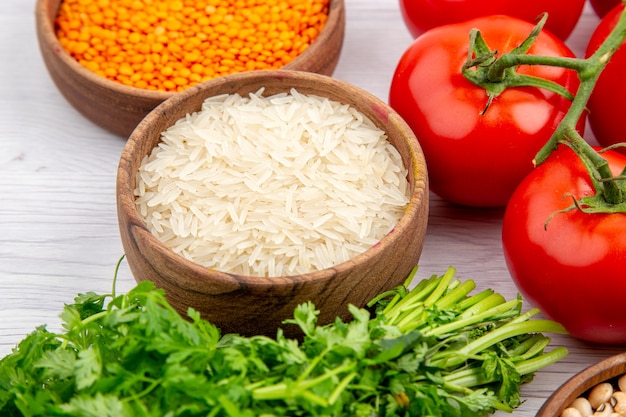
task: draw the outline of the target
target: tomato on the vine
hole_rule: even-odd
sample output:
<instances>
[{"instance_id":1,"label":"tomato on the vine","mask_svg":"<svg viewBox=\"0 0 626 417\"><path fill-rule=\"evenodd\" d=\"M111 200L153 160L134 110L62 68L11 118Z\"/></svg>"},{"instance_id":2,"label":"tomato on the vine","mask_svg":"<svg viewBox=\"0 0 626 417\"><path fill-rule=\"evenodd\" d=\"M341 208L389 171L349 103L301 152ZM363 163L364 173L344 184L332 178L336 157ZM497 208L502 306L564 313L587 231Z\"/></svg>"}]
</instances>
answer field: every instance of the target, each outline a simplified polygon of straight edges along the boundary
<instances>
[{"instance_id":1,"label":"tomato on the vine","mask_svg":"<svg viewBox=\"0 0 626 417\"><path fill-rule=\"evenodd\" d=\"M594 11L599 17L603 17L616 6L621 3L621 0L590 0L590 3Z\"/></svg>"},{"instance_id":2,"label":"tomato on the vine","mask_svg":"<svg viewBox=\"0 0 626 417\"><path fill-rule=\"evenodd\" d=\"M401 13L409 32L415 37L432 28L446 24L459 22L483 16L502 14L516 17L529 22L535 23L539 15L545 12L549 15L545 28L564 40L567 39L575 27L583 11L585 0L528 0L524 1L514 0L495 1L475 0L399 0Z\"/></svg>"},{"instance_id":3,"label":"tomato on the vine","mask_svg":"<svg viewBox=\"0 0 626 417\"><path fill-rule=\"evenodd\" d=\"M407 122L414 131L423 149L429 172L429 182L431 190L447 201L462 205L481 207L503 207L518 184L533 168L532 161L537 151L546 143L569 108L571 102L562 96L543 89L532 87L509 88L494 99L485 113L481 115L487 103L487 95L485 89L474 84L464 77L461 70L468 57L470 29L478 28L490 49L505 53L522 43L534 28L533 24L508 16L488 16L461 23L441 26L430 30L416 39L401 57L392 79L388 102ZM576 72L568 69L534 65L518 67L517 73L531 75L556 82L572 93L576 92L579 82ZM541 32L528 52L532 55L575 57L564 42L548 32ZM580 129L585 122L581 118Z\"/></svg>"},{"instance_id":4,"label":"tomato on the vine","mask_svg":"<svg viewBox=\"0 0 626 417\"><path fill-rule=\"evenodd\" d=\"M589 113L588 117L589 125L599 144L606 146L621 142L626 142L626 124L624 120L624 110L626 106L626 42L614 54L600 75L588 102ZM592 35L587 46L586 56L590 56L604 40L615 26L624 10L624 5L620 4L602 19ZM616 148L621 152L626 153L626 148Z\"/></svg>"},{"instance_id":5,"label":"tomato on the vine","mask_svg":"<svg viewBox=\"0 0 626 417\"><path fill-rule=\"evenodd\" d=\"M573 337L600 343L626 343L626 311L624 304L626 285L626 213L584 213L576 208L563 212L558 212L573 206L573 199L595 194L589 175L580 158L565 145L561 146L526 177L512 196L504 215L502 230L502 238L505 260L514 281L522 294L547 316L561 323ZM626 166L626 155L611 151L600 154L609 162L611 170L615 176Z\"/></svg>"}]
</instances>

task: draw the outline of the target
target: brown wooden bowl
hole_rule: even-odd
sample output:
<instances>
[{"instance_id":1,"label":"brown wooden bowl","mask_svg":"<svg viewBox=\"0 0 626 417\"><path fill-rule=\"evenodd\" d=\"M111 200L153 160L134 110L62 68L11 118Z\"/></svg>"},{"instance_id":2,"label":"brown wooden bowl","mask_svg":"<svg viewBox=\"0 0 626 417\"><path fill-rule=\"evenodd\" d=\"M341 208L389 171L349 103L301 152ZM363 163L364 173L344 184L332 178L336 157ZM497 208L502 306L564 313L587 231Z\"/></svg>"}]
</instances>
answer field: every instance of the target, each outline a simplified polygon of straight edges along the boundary
<instances>
[{"instance_id":1,"label":"brown wooden bowl","mask_svg":"<svg viewBox=\"0 0 626 417\"><path fill-rule=\"evenodd\" d=\"M546 401L542 406L535 417L560 417L563 410L569 406L575 398L583 395L596 385L603 382L609 381L626 373L626 353L616 355L612 356L586 368L580 372L573 376L557 389Z\"/></svg>"},{"instance_id":2,"label":"brown wooden bowl","mask_svg":"<svg viewBox=\"0 0 626 417\"><path fill-rule=\"evenodd\" d=\"M55 33L54 23L61 0L36 0L36 28L39 45L43 59L52 79L66 100L84 116L97 125L115 134L126 138L143 118L160 103L176 93L153 91L127 86L107 79L94 73L80 64L67 53L60 43ZM283 67L284 69L306 71L328 75L332 74L338 62L343 44L345 25L345 11L344 0L330 0L328 20L318 37L302 54Z\"/></svg>"},{"instance_id":3,"label":"brown wooden bowl","mask_svg":"<svg viewBox=\"0 0 626 417\"><path fill-rule=\"evenodd\" d=\"M327 76L297 71L276 70L241 73L214 79L188 89L162 103L141 122L130 136L121 155L117 176L117 202L119 225L122 242L131 271L137 281L150 280L165 290L170 301L182 314L191 306L224 331L245 334L274 334L284 319L293 317L294 307L306 301L312 301L321 312L320 323L332 322L336 317L348 318L348 303L361 307L381 292L401 284L419 260L426 230L428 213L428 177L422 150L412 131L400 116L385 103L359 88ZM245 95L260 88L265 87L264 94L270 95L296 88L299 93L324 96L354 107L373 120L376 125L387 133L388 139L398 150L407 169L411 195L408 207L394 229L377 244L351 260L329 268L301 275L270 278L243 276L211 270L188 260L170 250L150 232L136 207L133 192L136 182L136 174L143 158L160 142L160 134L187 113L198 111L205 98L225 93Z\"/></svg>"}]
</instances>

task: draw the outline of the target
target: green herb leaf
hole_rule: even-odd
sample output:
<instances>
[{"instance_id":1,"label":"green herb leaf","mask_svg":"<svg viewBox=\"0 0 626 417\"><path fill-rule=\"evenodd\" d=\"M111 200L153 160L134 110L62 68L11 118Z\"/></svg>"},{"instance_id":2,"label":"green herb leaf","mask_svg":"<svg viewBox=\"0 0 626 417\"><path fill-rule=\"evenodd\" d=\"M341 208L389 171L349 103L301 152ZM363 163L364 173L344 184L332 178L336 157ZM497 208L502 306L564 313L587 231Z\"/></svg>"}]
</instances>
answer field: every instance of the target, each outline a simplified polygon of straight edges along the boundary
<instances>
[{"instance_id":1,"label":"green herb leaf","mask_svg":"<svg viewBox=\"0 0 626 417\"><path fill-rule=\"evenodd\" d=\"M534 372L559 360L567 353L564 347L545 352L550 340L540 332L563 332L563 327L551 321L531 319L538 311L521 312L521 298L510 301L488 289L471 296L475 282L455 280L453 267L444 274L420 281L410 290L416 270L408 277L405 285L377 296L366 309L349 306L351 321L338 320L326 325L317 324L319 312L311 302L298 306L286 324L299 326L303 338L288 339L279 328L275 338L224 334L192 308L184 318L167 302L164 292L145 280L124 295L79 294L61 313L65 333L49 333L43 325L30 334L8 355L0 360L0 414L8 416L144 416L148 417L347 416L484 416L499 410L511 411L520 404L520 385L531 380Z\"/></svg>"}]
</instances>

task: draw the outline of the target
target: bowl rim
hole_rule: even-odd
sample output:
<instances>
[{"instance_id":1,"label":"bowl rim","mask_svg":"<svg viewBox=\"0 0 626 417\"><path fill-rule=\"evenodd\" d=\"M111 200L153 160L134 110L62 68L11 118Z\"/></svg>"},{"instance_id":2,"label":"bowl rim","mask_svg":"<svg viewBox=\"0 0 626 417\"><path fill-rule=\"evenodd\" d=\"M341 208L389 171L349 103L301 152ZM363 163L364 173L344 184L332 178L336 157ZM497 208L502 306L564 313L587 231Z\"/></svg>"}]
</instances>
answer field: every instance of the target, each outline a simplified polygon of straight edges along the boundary
<instances>
[{"instance_id":1,"label":"bowl rim","mask_svg":"<svg viewBox=\"0 0 626 417\"><path fill-rule=\"evenodd\" d=\"M117 190L118 206L123 211L119 215L127 216L129 226L140 227L143 238L160 254L175 261L200 277L210 270L212 282L232 283L234 276L239 284L251 287L267 287L282 284L292 285L311 281L324 280L350 269L353 266L366 262L383 251L386 243L401 239L403 230L409 227L412 220L422 212L422 205L428 205L428 176L425 159L420 145L414 133L405 121L387 104L377 97L365 90L330 76L306 72L281 69L277 70L258 70L227 75L206 81L183 91L160 104L141 121L129 137L123 149L117 175ZM307 79L315 82L319 85L327 84L342 89L348 88L357 89L365 101L372 106L378 115L383 114L386 122L397 127L405 137L403 141L408 149L412 170L407 167L407 175L414 180L410 184L409 202L404 212L392 230L371 247L349 260L323 269L295 275L266 277L262 276L241 275L208 268L185 258L165 246L147 227L145 221L136 208L133 194L134 174L126 171L125 161L130 164L133 159L132 154L139 148L143 130L169 108L175 108L190 97L200 94L206 89L227 85L235 81L263 80L265 76L283 79ZM211 95L203 95L204 100Z\"/></svg>"},{"instance_id":2,"label":"bowl rim","mask_svg":"<svg viewBox=\"0 0 626 417\"><path fill-rule=\"evenodd\" d=\"M282 67L282 69L290 70L293 69L297 69L297 65L311 56L319 55L324 53L324 48L328 43L335 29L339 28L343 31L343 26L345 22L345 0L329 0L328 7L328 17L322 29L315 40L300 54L291 61Z\"/></svg>"},{"instance_id":3,"label":"bowl rim","mask_svg":"<svg viewBox=\"0 0 626 417\"><path fill-rule=\"evenodd\" d=\"M132 96L152 98L152 99L162 101L174 94L173 92L169 92L144 89L123 84L99 75L80 64L77 60L73 58L61 44L55 32L54 25L54 19L63 0L37 0L36 9L36 23L43 36L42 38L47 45L51 50L55 51L60 60L67 66L73 70L76 74L94 84L118 93Z\"/></svg>"},{"instance_id":4,"label":"bowl rim","mask_svg":"<svg viewBox=\"0 0 626 417\"><path fill-rule=\"evenodd\" d=\"M63 0L37 0L36 7L36 24L47 47L54 51L61 60L78 75L86 79L90 82L103 88L109 89L117 93L135 97L163 101L179 92L144 89L120 83L99 75L80 64L77 60L73 58L61 44L55 32L54 21ZM331 36L334 28L342 27L342 22L345 18L344 14L345 4L344 0L329 0L329 9L327 21L314 42L303 52L282 68L287 69L292 69L312 55L323 52L323 46Z\"/></svg>"},{"instance_id":5,"label":"bowl rim","mask_svg":"<svg viewBox=\"0 0 626 417\"><path fill-rule=\"evenodd\" d=\"M608 357L585 368L571 377L555 391L551 394L538 411L535 417L552 417L559 416L564 409L576 398L583 394L596 385L621 375L626 374L626 352Z\"/></svg>"}]
</instances>

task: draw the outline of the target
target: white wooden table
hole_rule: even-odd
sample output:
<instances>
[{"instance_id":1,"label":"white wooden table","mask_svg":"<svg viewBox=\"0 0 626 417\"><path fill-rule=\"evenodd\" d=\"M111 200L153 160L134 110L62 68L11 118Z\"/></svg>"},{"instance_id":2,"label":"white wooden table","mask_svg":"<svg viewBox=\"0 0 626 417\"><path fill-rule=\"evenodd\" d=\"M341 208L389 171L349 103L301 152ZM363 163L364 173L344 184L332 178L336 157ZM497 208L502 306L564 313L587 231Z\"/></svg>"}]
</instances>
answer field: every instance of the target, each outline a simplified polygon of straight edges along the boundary
<instances>
[{"instance_id":1,"label":"white wooden table","mask_svg":"<svg viewBox=\"0 0 626 417\"><path fill-rule=\"evenodd\" d=\"M6 355L28 333L43 323L53 330L60 330L58 316L64 304L72 301L77 293L86 291L107 292L111 289L114 266L123 252L119 237L115 205L115 178L118 158L126 141L97 127L77 113L62 97L47 74L38 49L34 25L34 0L0 0L0 186L0 356ZM442 274L449 265L456 266L459 278L474 278L480 288L490 287L512 299L517 293L503 261L500 237L502 212L452 207L433 196L428 234L420 264L420 275ZM391 77L398 59L412 40L402 21L396 0L346 0L347 20L345 45L334 76L359 86L386 100ZM521 416L533 416L553 389L579 370L600 359L622 351L619 347L596 346L565 337L555 337L552 345L567 345L571 354L559 363L537 373L535 380L524 387L523 394L526 401L514 414ZM580 55L597 20L588 6L583 18L568 43ZM118 293L129 289L136 284L124 263L117 284Z\"/></svg>"}]
</instances>

